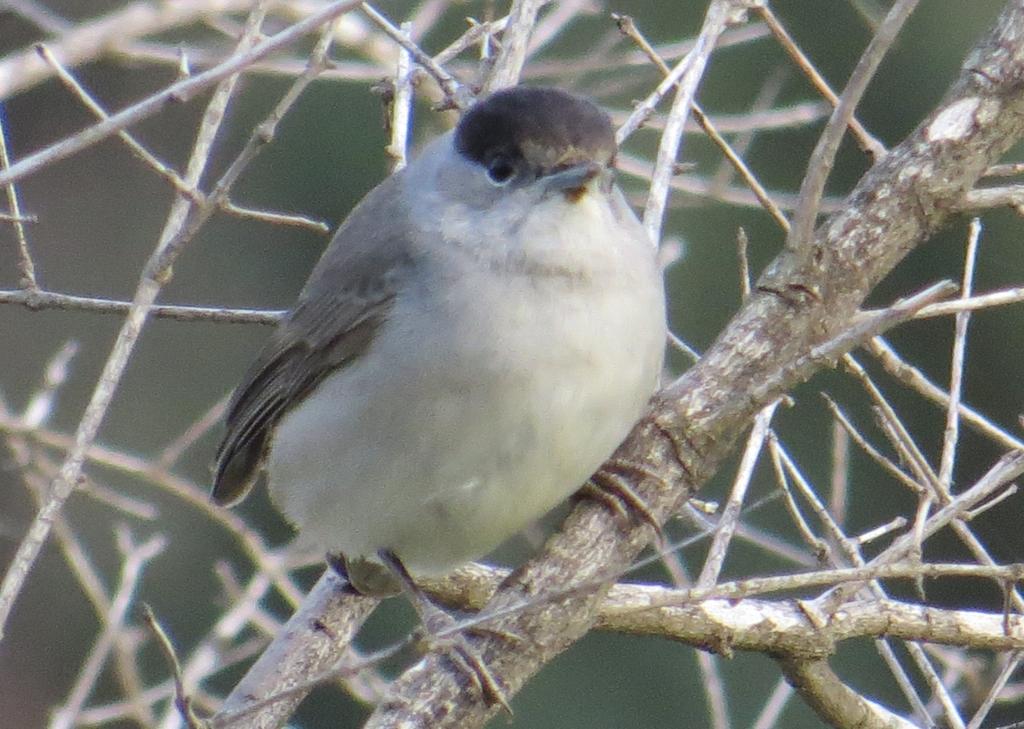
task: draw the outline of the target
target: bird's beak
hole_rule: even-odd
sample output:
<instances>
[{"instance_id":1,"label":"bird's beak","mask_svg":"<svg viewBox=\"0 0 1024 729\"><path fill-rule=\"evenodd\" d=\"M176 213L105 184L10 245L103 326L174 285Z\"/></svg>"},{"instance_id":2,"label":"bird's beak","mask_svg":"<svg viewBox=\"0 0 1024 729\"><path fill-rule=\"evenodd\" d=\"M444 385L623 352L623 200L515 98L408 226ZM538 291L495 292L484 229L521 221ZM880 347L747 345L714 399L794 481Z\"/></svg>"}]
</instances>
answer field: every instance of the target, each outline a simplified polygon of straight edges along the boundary
<instances>
[{"instance_id":1,"label":"bird's beak","mask_svg":"<svg viewBox=\"0 0 1024 729\"><path fill-rule=\"evenodd\" d=\"M547 192L562 192L571 202L576 202L587 192L587 188L594 179L611 179L611 171L604 166L592 161L587 161L576 164L548 175L545 179L545 187Z\"/></svg>"}]
</instances>

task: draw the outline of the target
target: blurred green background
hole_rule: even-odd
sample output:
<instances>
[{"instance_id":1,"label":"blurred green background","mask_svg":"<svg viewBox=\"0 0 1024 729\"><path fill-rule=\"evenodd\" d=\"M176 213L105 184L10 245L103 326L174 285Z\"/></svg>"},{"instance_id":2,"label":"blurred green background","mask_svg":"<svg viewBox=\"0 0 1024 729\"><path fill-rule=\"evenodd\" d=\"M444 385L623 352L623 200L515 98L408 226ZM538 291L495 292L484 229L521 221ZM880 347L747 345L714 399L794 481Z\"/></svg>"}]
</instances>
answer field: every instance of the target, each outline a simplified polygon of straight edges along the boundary
<instances>
[{"instance_id":1,"label":"blurred green background","mask_svg":"<svg viewBox=\"0 0 1024 729\"><path fill-rule=\"evenodd\" d=\"M170 189L114 140L107 140L20 183L23 209L39 218L28 230L40 283L51 291L129 300L168 211ZM496 720L495 726L546 728L704 727L708 716L693 649L657 640L594 633L550 665L514 699L515 718ZM388 170L380 100L365 82L315 81L235 189L232 199L249 206L301 213L336 223ZM99 436L102 444L145 457L154 455L232 388L269 332L266 326L153 321L146 327ZM47 548L22 594L0 650L0 728L41 726L50 707L62 702L98 630L94 614L56 550ZM327 239L304 231L217 216L181 257L161 302L280 309L290 305ZM683 257L669 272L670 316L674 331L698 349L706 349L740 303L735 244L737 226L747 231L754 274L778 251L783 237L764 212L676 194L663 234L682 243ZM994 21L1002 0L934 0L922 3L881 68L858 111L858 118L888 146L915 128L953 80L965 54ZM182 652L206 632L219 607L218 559L247 569L237 546L196 510L118 474L89 469L97 480L158 505L159 520L129 525L138 539L160 531L172 545L147 571L138 599L152 603ZM80 347L48 425L63 432L74 430L121 322L118 316L0 306L0 395L15 412L24 407L54 352L71 339ZM975 316L971 332L965 400L998 422L1013 428L1024 393L1017 372L1024 340L1018 308ZM716 52L702 86L700 102L712 114L743 113L772 74L783 74L778 104L819 99L771 38ZM845 0L778 0L771 4L804 51L839 91L872 33L857 5ZM798 390L795 407L781 410L775 426L808 475L827 484L830 417L817 392L827 390L865 424L871 423L863 394L849 379L828 371ZM700 25L706 2L612 1L553 41L541 56L548 61L575 55L614 29L607 12L628 13L655 44L693 37ZM2 108L12 155L18 159L87 125L92 117L52 79L8 100ZM880 305L945 276L959 281L966 221L957 222L907 259L871 298ZM819 125L759 135L745 157L768 188L796 191ZM864 458L853 456L847 525L854 533L913 511L914 501ZM173 81L173 67L108 61L81 66L75 75L111 109L118 109ZM222 170L288 85L286 78L248 75L232 105L215 158L214 173ZM976 288L983 291L1024 281L1018 221L1010 212L986 215ZM734 726L751 725L778 679L778 670L767 657L740 654L721 662ZM167 109L131 130L152 152L180 167L187 155L206 97ZM88 498L72 498L65 513L111 586L119 565L112 528L127 518ZM528 81L575 87L620 110L656 83L655 71L644 66L615 73L616 87L603 74L558 75L556 62L544 76L527 69ZM943 319L908 324L891 335L899 350L939 382L946 381L953 322ZM833 664L844 680L899 712L907 707L868 641L842 646ZM34 504L4 450L0 452L0 564L7 564L33 514ZM1020 560L1024 552L1018 497L985 515L976 528L1000 561ZM883 378L902 416L933 459L941 444L943 414ZM333 692L322 691L295 716L300 726L356 726L365 709ZM938 603L999 608L1001 597L991 585L929 584L928 597ZM998 450L967 432L958 462L956 482L966 484L989 467ZM380 611L367 628L367 646L394 640L411 624L409 609L398 602ZM453 3L440 25L421 42L434 53L462 31L464 15L483 16L484 3ZM796 567L741 544L726 567L726 576L765 574ZM239 508L273 543L285 542L290 533L261 494ZM866 169L863 155L846 142L828 186L829 194L842 196ZM0 6L0 56L40 38L38 31ZM190 450L178 469L186 476L205 483L219 430ZM778 499L750 515L750 522L800 544ZM705 139L688 134L680 159L711 175L721 158ZM0 225L0 289L14 289L18 281L14 237ZM416 139L428 138L446 126L445 117L420 104L415 112ZM68 19L104 12L119 3L47 2ZM778 725L815 728L819 721L795 698ZM956 542L940 539L930 543L926 558L965 558ZM657 133L644 130L628 143L626 152L651 156ZM702 496L719 500L732 472L728 465ZM530 554L522 539L497 556L512 564ZM377 6L397 21L407 16L410 4L388 1ZM756 501L774 489L763 468L750 499ZM1010 706L993 715L1001 722L1024 719L1024 708ZM683 553L692 570L699 570L704 542ZM163 676L166 668L154 650L147 678ZM210 31L194 27L165 41L201 37ZM238 676L229 671L215 688L226 689ZM643 188L627 177L623 184L635 195ZM670 363L676 373L688 363L675 355ZM338 46L335 58L358 57Z\"/></svg>"}]
</instances>

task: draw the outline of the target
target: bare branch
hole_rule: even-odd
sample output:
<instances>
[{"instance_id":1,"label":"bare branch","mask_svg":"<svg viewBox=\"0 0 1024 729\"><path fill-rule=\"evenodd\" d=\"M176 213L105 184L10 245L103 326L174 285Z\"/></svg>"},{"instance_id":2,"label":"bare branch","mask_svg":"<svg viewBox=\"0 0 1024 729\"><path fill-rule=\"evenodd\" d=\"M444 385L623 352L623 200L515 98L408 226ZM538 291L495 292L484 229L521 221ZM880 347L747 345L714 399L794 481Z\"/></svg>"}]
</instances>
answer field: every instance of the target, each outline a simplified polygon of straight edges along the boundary
<instances>
[{"instance_id":1,"label":"bare branch","mask_svg":"<svg viewBox=\"0 0 1024 729\"><path fill-rule=\"evenodd\" d=\"M810 242L818 214L818 207L829 174L846 128L853 118L855 108L866 90L867 86L888 50L895 41L898 33L917 5L917 0L898 0L892 7L862 56L851 76L813 152L800 190L801 204L795 216L792 229L787 237L787 247L802 247Z\"/></svg>"},{"instance_id":2,"label":"bare branch","mask_svg":"<svg viewBox=\"0 0 1024 729\"><path fill-rule=\"evenodd\" d=\"M0 170L0 185L6 185L27 176L49 164L77 153L158 112L169 102L187 102L202 91L245 69L248 65L293 42L343 13L349 12L359 4L358 0L339 1L337 1L312 14L283 31L243 52L232 55L229 59L201 74L182 80L102 121L21 160L6 170Z\"/></svg>"},{"instance_id":3,"label":"bare branch","mask_svg":"<svg viewBox=\"0 0 1024 729\"><path fill-rule=\"evenodd\" d=\"M939 483L948 493L951 489L956 452L959 437L959 407L961 399L965 356L967 327L971 316L969 311L961 311L956 314L954 343L952 352L949 393L950 393L938 479ZM971 222L961 286L961 298L969 298L973 288L974 273L981 228L980 221L975 218Z\"/></svg>"},{"instance_id":4,"label":"bare branch","mask_svg":"<svg viewBox=\"0 0 1024 729\"><path fill-rule=\"evenodd\" d=\"M485 94L516 84L527 57L528 45L540 10L548 0L513 0L504 33L502 35L502 47L481 92Z\"/></svg>"},{"instance_id":5,"label":"bare branch","mask_svg":"<svg viewBox=\"0 0 1024 729\"><path fill-rule=\"evenodd\" d=\"M290 694L259 709L255 716L248 707L255 702L275 696L306 679L319 676L337 663L362 623L377 604L377 600L357 594L329 568L323 575L281 632L278 639L268 648L227 698L214 722L215 727L227 727L244 718L244 725L250 727L277 727L290 716L306 692Z\"/></svg>"},{"instance_id":6,"label":"bare branch","mask_svg":"<svg viewBox=\"0 0 1024 729\"><path fill-rule=\"evenodd\" d=\"M38 291L38 284L36 280L34 263L30 254L24 224L27 220L22 214L15 186L12 182L5 186L8 205L8 212L4 214L11 224L15 233L21 278L19 284L26 291ZM7 133L2 115L0 115L0 172L5 171L10 167L10 161L8 153L6 139Z\"/></svg>"},{"instance_id":7,"label":"bare branch","mask_svg":"<svg viewBox=\"0 0 1024 729\"><path fill-rule=\"evenodd\" d=\"M112 599L110 611L106 614L104 629L94 645L89 657L83 665L71 694L62 708L57 712L51 725L56 729L66 729L74 726L83 707L98 682L109 652L114 648L116 634L122 630L143 571L148 563L164 550L167 539L156 535L140 545L134 544L126 529L122 528L118 535L118 544L123 562L120 583Z\"/></svg>"},{"instance_id":8,"label":"bare branch","mask_svg":"<svg viewBox=\"0 0 1024 729\"><path fill-rule=\"evenodd\" d=\"M97 60L111 45L133 37L137 38L182 26L215 12L246 11L251 7L251 0L184 0L170 4L154 5L148 2L134 2L84 24L66 28L57 41L50 44L57 59L63 66L75 66L87 61ZM55 71L29 49L0 59L0 100L38 84ZM60 30L51 22L46 22L49 31Z\"/></svg>"},{"instance_id":9,"label":"bare branch","mask_svg":"<svg viewBox=\"0 0 1024 729\"><path fill-rule=\"evenodd\" d=\"M132 308L132 302L83 297L38 290L33 292L19 290L11 291L0 291L0 303L20 304L31 310L43 310L50 309L74 311L86 311L111 314L125 314ZM230 309L211 307L160 305L153 304L148 309L148 315L159 318L165 318L183 321L206 321L232 323L276 324L284 315L285 311L266 311L246 309Z\"/></svg>"},{"instance_id":10,"label":"bare branch","mask_svg":"<svg viewBox=\"0 0 1024 729\"><path fill-rule=\"evenodd\" d=\"M712 0L694 47L680 65L682 71L677 80L672 73L667 75L659 90L664 86L666 91L675 85L677 92L659 146L643 216L643 223L651 240L656 243L660 240L660 233L667 201L669 185L681 144L682 133L698 87L711 53L718 39L730 23L737 22L737 16L744 14L747 3L743 0ZM626 133L621 127L617 139L620 144Z\"/></svg>"},{"instance_id":11,"label":"bare branch","mask_svg":"<svg viewBox=\"0 0 1024 729\"><path fill-rule=\"evenodd\" d=\"M780 44L823 97L835 108L839 105L840 99L791 37L771 10L767 3L759 3L754 6ZM875 137L871 135L855 117L851 116L849 120L849 127L863 150L871 155L877 162L885 153L885 148Z\"/></svg>"}]
</instances>

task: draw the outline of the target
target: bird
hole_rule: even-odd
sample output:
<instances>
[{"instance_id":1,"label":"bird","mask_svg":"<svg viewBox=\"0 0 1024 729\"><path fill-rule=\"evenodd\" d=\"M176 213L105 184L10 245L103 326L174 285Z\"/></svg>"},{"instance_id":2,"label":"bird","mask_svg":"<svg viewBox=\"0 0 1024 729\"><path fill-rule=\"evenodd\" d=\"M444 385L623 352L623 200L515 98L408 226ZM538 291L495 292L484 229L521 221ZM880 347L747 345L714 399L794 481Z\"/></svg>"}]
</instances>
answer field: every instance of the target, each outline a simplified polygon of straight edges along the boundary
<instances>
[{"instance_id":1,"label":"bird","mask_svg":"<svg viewBox=\"0 0 1024 729\"><path fill-rule=\"evenodd\" d=\"M615 182L616 143L610 117L590 99L552 87L518 86L496 91L469 107L455 127L429 142L409 165L386 178L354 207L331 240L291 309L275 329L231 396L214 470L212 499L231 506L245 497L265 470L272 500L298 532L299 543L323 550L359 593L392 595L403 589L396 568L410 579L441 575L487 554L576 491L609 457L642 415L661 375L666 337L665 295L655 247Z\"/></svg>"}]
</instances>

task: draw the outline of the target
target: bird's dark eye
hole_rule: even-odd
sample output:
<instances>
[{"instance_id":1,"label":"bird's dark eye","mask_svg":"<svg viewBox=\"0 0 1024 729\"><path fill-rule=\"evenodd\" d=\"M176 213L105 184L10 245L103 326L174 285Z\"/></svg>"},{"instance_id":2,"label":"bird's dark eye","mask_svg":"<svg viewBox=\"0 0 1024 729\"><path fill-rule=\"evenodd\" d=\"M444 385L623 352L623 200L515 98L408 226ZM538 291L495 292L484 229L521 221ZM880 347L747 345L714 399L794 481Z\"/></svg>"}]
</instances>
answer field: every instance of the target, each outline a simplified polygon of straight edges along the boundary
<instances>
[{"instance_id":1,"label":"bird's dark eye","mask_svg":"<svg viewBox=\"0 0 1024 729\"><path fill-rule=\"evenodd\" d=\"M511 160L504 156L497 156L489 162L487 169L487 174L491 182L498 186L502 186L508 183L515 174L515 166Z\"/></svg>"}]
</instances>

